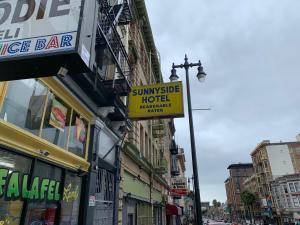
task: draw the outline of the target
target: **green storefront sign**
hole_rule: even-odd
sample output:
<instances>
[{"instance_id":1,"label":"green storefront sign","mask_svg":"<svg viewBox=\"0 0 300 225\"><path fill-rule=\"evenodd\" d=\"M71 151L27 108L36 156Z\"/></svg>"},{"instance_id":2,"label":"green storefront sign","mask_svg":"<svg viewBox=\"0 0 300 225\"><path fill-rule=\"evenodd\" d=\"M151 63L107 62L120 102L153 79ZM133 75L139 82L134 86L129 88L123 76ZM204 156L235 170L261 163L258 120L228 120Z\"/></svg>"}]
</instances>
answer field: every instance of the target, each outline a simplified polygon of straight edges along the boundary
<instances>
[{"instance_id":1,"label":"green storefront sign","mask_svg":"<svg viewBox=\"0 0 300 225\"><path fill-rule=\"evenodd\" d=\"M59 193L60 187L60 182L55 180L37 177L33 177L31 184L30 185L29 175L21 175L18 171L11 172L7 169L0 168L0 198L4 197L7 200L27 199L32 200L61 201L61 194Z\"/></svg>"}]
</instances>

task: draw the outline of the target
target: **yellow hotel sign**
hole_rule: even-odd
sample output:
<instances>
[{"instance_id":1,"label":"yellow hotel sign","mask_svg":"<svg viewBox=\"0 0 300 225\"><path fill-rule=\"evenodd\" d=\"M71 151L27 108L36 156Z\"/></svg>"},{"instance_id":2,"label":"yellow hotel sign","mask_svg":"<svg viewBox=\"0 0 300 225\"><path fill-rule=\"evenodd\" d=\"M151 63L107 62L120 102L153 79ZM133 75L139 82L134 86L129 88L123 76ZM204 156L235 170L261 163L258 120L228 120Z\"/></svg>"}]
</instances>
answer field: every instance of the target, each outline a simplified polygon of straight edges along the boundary
<instances>
[{"instance_id":1,"label":"yellow hotel sign","mask_svg":"<svg viewBox=\"0 0 300 225\"><path fill-rule=\"evenodd\" d=\"M173 82L169 83L164 83L152 85L142 86L133 86L129 98L129 118L134 119L142 119L178 117L183 117L184 115L183 99L182 88L182 82Z\"/></svg>"}]
</instances>

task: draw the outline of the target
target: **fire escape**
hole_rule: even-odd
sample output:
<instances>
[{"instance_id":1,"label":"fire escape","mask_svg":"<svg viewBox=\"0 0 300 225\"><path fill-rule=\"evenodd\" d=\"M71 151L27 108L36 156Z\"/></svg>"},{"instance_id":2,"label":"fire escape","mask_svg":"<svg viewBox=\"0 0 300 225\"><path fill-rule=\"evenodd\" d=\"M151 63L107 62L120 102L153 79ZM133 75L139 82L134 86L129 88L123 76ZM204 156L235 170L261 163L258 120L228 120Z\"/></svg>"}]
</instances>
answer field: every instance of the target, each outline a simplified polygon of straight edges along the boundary
<instances>
[{"instance_id":1,"label":"fire escape","mask_svg":"<svg viewBox=\"0 0 300 225\"><path fill-rule=\"evenodd\" d=\"M171 173L172 177L175 177L180 175L180 174L177 163L178 147L176 144L175 140L173 139L171 142L170 150L171 154Z\"/></svg>"},{"instance_id":2,"label":"fire escape","mask_svg":"<svg viewBox=\"0 0 300 225\"><path fill-rule=\"evenodd\" d=\"M152 126L152 134L155 141L159 150L157 157L154 164L155 172L161 175L167 173L167 162L164 156L164 143L166 136L166 128L164 123L163 120L156 120L155 122L154 120L150 126Z\"/></svg>"},{"instance_id":3,"label":"fire escape","mask_svg":"<svg viewBox=\"0 0 300 225\"><path fill-rule=\"evenodd\" d=\"M122 121L127 117L126 96L129 94L131 86L131 68L130 68L128 56L121 37L126 30L124 26L128 25L132 18L129 1L125 0L120 4L120 0L96 0L97 10L97 16L95 47L95 56L94 71L91 73L78 76L77 81L90 95L100 108L110 108L108 118L112 121Z\"/></svg>"}]
</instances>

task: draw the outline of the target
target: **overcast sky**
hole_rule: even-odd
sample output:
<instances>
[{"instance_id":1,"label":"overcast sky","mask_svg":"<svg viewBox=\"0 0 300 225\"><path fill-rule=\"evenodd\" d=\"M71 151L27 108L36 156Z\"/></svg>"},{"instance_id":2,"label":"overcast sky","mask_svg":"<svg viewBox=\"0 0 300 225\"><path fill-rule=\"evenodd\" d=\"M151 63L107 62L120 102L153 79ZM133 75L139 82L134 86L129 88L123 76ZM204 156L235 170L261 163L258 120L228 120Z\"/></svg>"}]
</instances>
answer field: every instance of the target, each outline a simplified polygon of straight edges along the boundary
<instances>
[{"instance_id":1,"label":"overcast sky","mask_svg":"<svg viewBox=\"0 0 300 225\"><path fill-rule=\"evenodd\" d=\"M194 120L200 181L201 199L211 201L215 198L221 201L226 201L224 181L228 176L227 166L232 163L251 162L250 153L260 141L267 139L274 142L285 141L294 141L296 136L300 131L300 72L300 1L296 0L170 0L146 0L149 16L156 45L161 55L162 70L166 81L169 76L172 62L178 64L183 63L184 53L188 54L190 62L197 62L200 58L208 77L205 83L199 83L196 79L197 68L190 69L192 98L193 108L212 108L212 111L204 111L194 112ZM187 175L192 176L188 121L187 115L184 119L176 119L176 138L179 145L185 148L187 163ZM177 70L178 75L184 80L184 70Z\"/></svg>"}]
</instances>

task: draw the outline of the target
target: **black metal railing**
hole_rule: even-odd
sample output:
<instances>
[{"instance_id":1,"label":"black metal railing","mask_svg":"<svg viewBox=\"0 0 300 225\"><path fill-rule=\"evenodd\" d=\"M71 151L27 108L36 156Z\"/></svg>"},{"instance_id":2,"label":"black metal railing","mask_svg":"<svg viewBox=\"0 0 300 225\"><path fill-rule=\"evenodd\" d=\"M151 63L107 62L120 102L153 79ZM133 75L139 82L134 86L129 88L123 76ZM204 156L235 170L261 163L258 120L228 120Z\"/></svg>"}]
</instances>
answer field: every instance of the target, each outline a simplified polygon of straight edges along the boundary
<instances>
[{"instance_id":1,"label":"black metal railing","mask_svg":"<svg viewBox=\"0 0 300 225\"><path fill-rule=\"evenodd\" d=\"M128 3L126 0L121 4L112 4L106 0L98 0L99 7L98 14L98 25L96 43L96 49L99 49L107 47L110 51L112 55L112 57L116 63L116 74L113 75L113 80L122 79L126 80L130 86L130 80L131 70L128 55L126 51L118 30L117 31L118 20L122 18L123 12L126 8L125 6L126 4L128 9ZM115 82L111 83L114 87ZM124 19L122 21L124 24Z\"/></svg>"}]
</instances>

